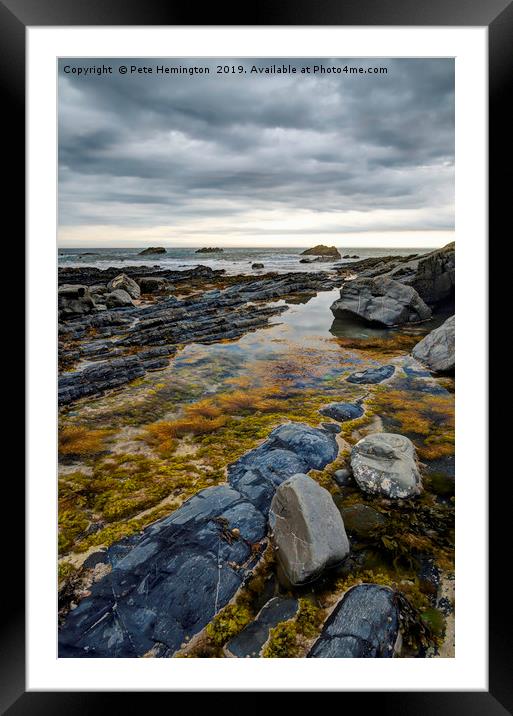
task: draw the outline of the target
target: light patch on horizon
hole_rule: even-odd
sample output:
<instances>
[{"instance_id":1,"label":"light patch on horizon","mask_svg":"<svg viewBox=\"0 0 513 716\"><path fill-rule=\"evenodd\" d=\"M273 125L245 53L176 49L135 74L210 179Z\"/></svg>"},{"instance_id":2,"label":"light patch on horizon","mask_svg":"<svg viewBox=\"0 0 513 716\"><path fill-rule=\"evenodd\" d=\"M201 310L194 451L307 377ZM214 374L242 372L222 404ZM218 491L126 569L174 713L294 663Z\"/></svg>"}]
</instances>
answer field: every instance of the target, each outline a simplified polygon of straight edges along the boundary
<instances>
[{"instance_id":1,"label":"light patch on horizon","mask_svg":"<svg viewBox=\"0 0 513 716\"><path fill-rule=\"evenodd\" d=\"M369 241L379 241L379 245L423 247L443 245L454 230L454 60L413 60L379 60L389 71L386 76L325 77L291 76L178 76L171 79L153 76L94 76L78 78L59 72L59 240L60 246L146 246L157 241L168 246L305 246L316 242L342 246L370 246ZM337 60L323 60L324 64L368 64L368 60ZM315 59L290 61L295 64L314 63ZM246 60L229 60L232 64L255 62ZM122 60L133 65L147 60ZM188 64L190 60L173 60L177 64ZM104 62L115 65L122 62L110 59ZM277 60L265 59L261 64L271 64Z\"/></svg>"}]
</instances>

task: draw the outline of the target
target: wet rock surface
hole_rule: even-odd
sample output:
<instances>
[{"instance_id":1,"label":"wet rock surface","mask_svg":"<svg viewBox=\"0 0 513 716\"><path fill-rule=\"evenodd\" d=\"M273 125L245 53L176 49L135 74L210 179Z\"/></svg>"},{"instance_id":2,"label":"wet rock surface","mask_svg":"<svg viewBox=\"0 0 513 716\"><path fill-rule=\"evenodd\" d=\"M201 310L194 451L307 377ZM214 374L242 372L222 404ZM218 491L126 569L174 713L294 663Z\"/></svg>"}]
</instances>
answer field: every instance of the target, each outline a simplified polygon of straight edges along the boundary
<instances>
[{"instance_id":1,"label":"wet rock surface","mask_svg":"<svg viewBox=\"0 0 513 716\"><path fill-rule=\"evenodd\" d=\"M389 378L394 374L395 370L394 366L390 365L387 365L376 368L371 368L366 370L353 373L347 379L349 383L364 384L374 384L379 383Z\"/></svg>"},{"instance_id":2,"label":"wet rock surface","mask_svg":"<svg viewBox=\"0 0 513 716\"><path fill-rule=\"evenodd\" d=\"M134 306L132 297L122 287L112 290L107 286L124 285L133 288L132 283L140 290L135 280L125 274L117 273L106 287L107 293L98 294L101 284L93 284L102 305L95 304L87 285L64 286L60 294L59 363L61 367L75 364L76 370L60 375L59 392L61 404L68 404L82 397L90 396L121 385L151 370L164 367L168 364L162 357L174 355L178 347L191 342L210 343L235 339L249 332L267 325L272 318L287 310L287 306L266 303L285 296L331 285L337 281L322 274L290 274L268 277L233 285L222 290L214 289L192 297L159 296L155 303ZM158 361L147 362L147 355L133 356L134 349L140 350L145 347L163 349ZM137 277L145 293L148 289L148 280L162 282L164 277ZM92 271L88 278L97 278L98 270L78 268L76 273L80 275ZM96 371L80 364L91 360L102 362Z\"/></svg>"},{"instance_id":3,"label":"wet rock surface","mask_svg":"<svg viewBox=\"0 0 513 716\"><path fill-rule=\"evenodd\" d=\"M363 278L345 282L340 293L340 299L334 302L330 308L336 318L342 318L348 314L353 315L372 323L376 323L388 326L395 326L412 323L417 323L431 318L431 310L424 302L415 289L398 281L385 277Z\"/></svg>"},{"instance_id":4,"label":"wet rock surface","mask_svg":"<svg viewBox=\"0 0 513 716\"><path fill-rule=\"evenodd\" d=\"M262 649L269 637L270 630L279 623L291 619L296 615L299 605L298 600L294 598L274 597L266 603L253 622L235 637L228 641L225 647L225 653L229 656L239 658L256 658L261 656Z\"/></svg>"},{"instance_id":5,"label":"wet rock surface","mask_svg":"<svg viewBox=\"0 0 513 716\"><path fill-rule=\"evenodd\" d=\"M415 449L413 444L406 436L387 433L375 433L367 436L358 442L351 451L351 465L355 481L364 492L372 494L379 494L392 499L402 499L411 497L420 493L422 487L420 474L417 466Z\"/></svg>"},{"instance_id":6,"label":"wet rock surface","mask_svg":"<svg viewBox=\"0 0 513 716\"><path fill-rule=\"evenodd\" d=\"M349 553L349 545L342 518L329 492L305 474L297 474L282 483L277 490L272 501L269 515L272 538L280 565L291 584L299 585L312 581L326 569L342 562Z\"/></svg>"},{"instance_id":7,"label":"wet rock surface","mask_svg":"<svg viewBox=\"0 0 513 716\"><path fill-rule=\"evenodd\" d=\"M301 464L306 470L314 464L324 466L337 449L334 436L299 424L289 424L280 438L280 428L272 432L268 441L231 465L230 484L203 489L169 516L156 522L141 533L116 543L105 552L105 562L112 567L111 571L91 587L90 593L66 618L59 635L59 656L64 657L140 657L157 646L164 650L161 655L172 655L185 640L200 631L231 599L252 572L262 552L267 532L267 505L279 483L287 477L286 470ZM248 473L247 467L252 475L249 490L243 479ZM239 485L246 488L245 493L235 488Z\"/></svg>"},{"instance_id":8,"label":"wet rock surface","mask_svg":"<svg viewBox=\"0 0 513 716\"><path fill-rule=\"evenodd\" d=\"M361 405L350 403L332 403L321 409L320 413L325 416L329 417L340 422L357 419L362 416L364 411Z\"/></svg>"},{"instance_id":9,"label":"wet rock surface","mask_svg":"<svg viewBox=\"0 0 513 716\"><path fill-rule=\"evenodd\" d=\"M231 485L249 499L262 513L267 515L275 490L283 481L296 474L307 472L311 469L320 469L336 459L338 452L338 446L334 434L329 431L314 428L298 423L288 423L273 430L265 442L228 467L228 480Z\"/></svg>"},{"instance_id":10,"label":"wet rock surface","mask_svg":"<svg viewBox=\"0 0 513 716\"><path fill-rule=\"evenodd\" d=\"M393 657L399 630L399 613L394 601L394 592L389 588L372 584L362 584L353 588L346 594L330 616L321 634L308 655L309 658L389 658Z\"/></svg>"}]
</instances>

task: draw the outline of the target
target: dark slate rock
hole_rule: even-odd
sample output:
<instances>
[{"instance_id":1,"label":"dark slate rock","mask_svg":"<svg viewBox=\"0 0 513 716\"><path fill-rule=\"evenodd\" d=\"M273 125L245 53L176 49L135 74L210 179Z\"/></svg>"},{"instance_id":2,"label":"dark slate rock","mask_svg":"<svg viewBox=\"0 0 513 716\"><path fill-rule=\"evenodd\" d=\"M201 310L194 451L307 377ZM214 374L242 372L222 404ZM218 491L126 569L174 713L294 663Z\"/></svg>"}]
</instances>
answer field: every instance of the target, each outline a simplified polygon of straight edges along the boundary
<instances>
[{"instance_id":1,"label":"dark slate rock","mask_svg":"<svg viewBox=\"0 0 513 716\"><path fill-rule=\"evenodd\" d=\"M321 425L323 429L336 435L340 433L341 431L341 427L335 423L331 423L325 422L327 423L322 423Z\"/></svg>"},{"instance_id":2,"label":"dark slate rock","mask_svg":"<svg viewBox=\"0 0 513 716\"><path fill-rule=\"evenodd\" d=\"M228 467L228 477L230 484L255 505L262 513L267 515L272 498L277 487L286 479L296 474L308 472L312 468L321 469L334 460L338 453L338 446L334 435L331 431L315 428L299 423L289 423L276 428L264 443Z\"/></svg>"},{"instance_id":3,"label":"dark slate rock","mask_svg":"<svg viewBox=\"0 0 513 716\"><path fill-rule=\"evenodd\" d=\"M291 598L273 597L261 610L254 621L235 637L228 641L225 647L226 654L240 659L248 657L255 658L259 657L262 649L269 637L270 630L281 622L286 621L294 617L298 609L298 600Z\"/></svg>"},{"instance_id":4,"label":"dark slate rock","mask_svg":"<svg viewBox=\"0 0 513 716\"><path fill-rule=\"evenodd\" d=\"M250 544L261 541L265 536L267 528L265 517L236 491L227 486L217 486L203 491L186 502L182 508L133 537L108 549L107 556L113 567L111 572L91 587L91 596L86 598L68 615L59 637L63 656L69 655L69 646L81 656L142 656L158 641L174 652L186 638L201 630L234 595L246 576L245 564L251 556ZM229 537L236 526L240 531L240 538Z\"/></svg>"},{"instance_id":5,"label":"dark slate rock","mask_svg":"<svg viewBox=\"0 0 513 716\"><path fill-rule=\"evenodd\" d=\"M399 613L394 601L394 592L389 588L373 584L361 584L348 591L327 621L321 634L308 655L309 658L391 658L394 654L394 649L399 631Z\"/></svg>"},{"instance_id":6,"label":"dark slate rock","mask_svg":"<svg viewBox=\"0 0 513 716\"><path fill-rule=\"evenodd\" d=\"M360 372L356 372L350 375L347 379L347 382L359 384L372 384L379 383L386 379L390 378L394 374L395 368L391 365L386 365L377 368L373 368Z\"/></svg>"},{"instance_id":7,"label":"dark slate rock","mask_svg":"<svg viewBox=\"0 0 513 716\"><path fill-rule=\"evenodd\" d=\"M363 408L357 404L340 402L342 403L333 403L321 408L319 412L324 415L340 422L356 419L363 415Z\"/></svg>"},{"instance_id":8,"label":"dark slate rock","mask_svg":"<svg viewBox=\"0 0 513 716\"><path fill-rule=\"evenodd\" d=\"M297 454L308 464L311 469L321 469L327 464L335 459L338 453L338 446L332 434L300 423L290 423L280 426L271 432L269 439L280 446L293 451Z\"/></svg>"},{"instance_id":9,"label":"dark slate rock","mask_svg":"<svg viewBox=\"0 0 513 716\"><path fill-rule=\"evenodd\" d=\"M93 553L84 561L83 565L85 569L94 568L97 564L106 563L108 559L106 551L100 550Z\"/></svg>"},{"instance_id":10,"label":"dark slate rock","mask_svg":"<svg viewBox=\"0 0 513 716\"><path fill-rule=\"evenodd\" d=\"M263 542L267 533L267 511L277 486L291 475L308 470L311 464L324 465L337 455L335 436L326 431L299 424L287 424L287 431L274 430L267 441L229 467L229 484L208 488L189 499L175 512L151 525L142 532L112 545L102 555L102 560L112 565L112 571L90 587L91 595L83 599L67 616L59 634L59 656L66 657L139 657L156 648L171 656L187 638L201 631L233 597L259 560L252 547Z\"/></svg>"}]
</instances>

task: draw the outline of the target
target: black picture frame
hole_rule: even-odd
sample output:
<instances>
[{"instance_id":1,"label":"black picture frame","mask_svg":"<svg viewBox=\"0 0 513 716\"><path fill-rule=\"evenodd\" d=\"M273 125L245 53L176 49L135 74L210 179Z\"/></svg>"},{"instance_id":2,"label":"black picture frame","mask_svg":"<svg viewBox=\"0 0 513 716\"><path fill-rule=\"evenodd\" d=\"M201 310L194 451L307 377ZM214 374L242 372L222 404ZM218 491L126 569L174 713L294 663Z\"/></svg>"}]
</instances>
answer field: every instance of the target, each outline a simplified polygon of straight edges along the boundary
<instances>
[{"instance_id":1,"label":"black picture frame","mask_svg":"<svg viewBox=\"0 0 513 716\"><path fill-rule=\"evenodd\" d=\"M511 114L508 110L508 83L512 78L513 56L513 2L508 0L358 0L261 0L257 5L232 7L218 3L203 7L156 0L74 0L0 0L0 79L4 111L4 170L9 180L3 194L4 206L17 221L11 232L17 238L22 229L25 210L25 38L27 27L42 26L153 25L264 25L487 26L489 34L489 259L498 252L503 232L511 229L505 215L511 204ZM489 527L489 692L369 692L357 694L360 706L379 708L380 713L409 714L488 714L492 716L513 712L513 699L511 619L508 555L501 557L508 542L506 509L511 509L504 499L504 482L510 482L509 473L499 473L494 456L499 453L490 446ZM5 544L3 557L4 597L0 628L0 711L9 715L59 713L88 714L108 709L115 714L119 693L25 692L25 636L23 536L19 525L15 525L16 539ZM24 503L24 487L20 472L18 480L9 479L9 503L17 505L19 514ZM147 705L148 694L131 693L126 707L130 713ZM501 284L507 261L494 267L494 286ZM490 328L494 328L495 304L495 290L490 295ZM12 154L11 159L5 158L6 150Z\"/></svg>"}]
</instances>

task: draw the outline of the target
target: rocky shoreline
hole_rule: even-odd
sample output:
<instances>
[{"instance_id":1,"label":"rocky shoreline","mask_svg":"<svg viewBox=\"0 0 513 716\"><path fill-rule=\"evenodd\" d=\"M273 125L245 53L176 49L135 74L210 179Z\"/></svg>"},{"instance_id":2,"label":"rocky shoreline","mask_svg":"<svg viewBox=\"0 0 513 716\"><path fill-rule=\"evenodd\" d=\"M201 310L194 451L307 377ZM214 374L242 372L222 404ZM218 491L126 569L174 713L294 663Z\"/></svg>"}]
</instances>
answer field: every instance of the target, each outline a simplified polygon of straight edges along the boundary
<instances>
[{"instance_id":1,"label":"rocky shoreline","mask_svg":"<svg viewBox=\"0 0 513 716\"><path fill-rule=\"evenodd\" d=\"M351 658L430 657L449 652L454 605L447 597L447 583L453 581L454 451L450 425L453 420L454 315L430 330L422 326L451 313L454 305L454 244L426 255L362 260L330 271L231 277L203 266L180 272L141 267L99 269L86 267L59 269L59 400L61 419L60 525L61 532L59 656L64 657L268 657ZM389 339L331 338L342 365L336 377L307 389L304 374L323 367L307 363L298 373L290 359L278 361L279 385L267 386L268 376L249 388L209 391L194 380L182 414L173 415L173 401L138 421L135 429L120 416L112 422L110 408L127 410L139 380L143 399L150 402L155 391L167 391L175 362L193 346L237 345L241 338L277 325L294 305L335 289L341 292L330 308L335 322L350 319L391 332ZM129 455L119 452L134 429ZM95 429L95 411L108 417ZM164 380L143 384L154 372Z\"/></svg>"}]
</instances>

